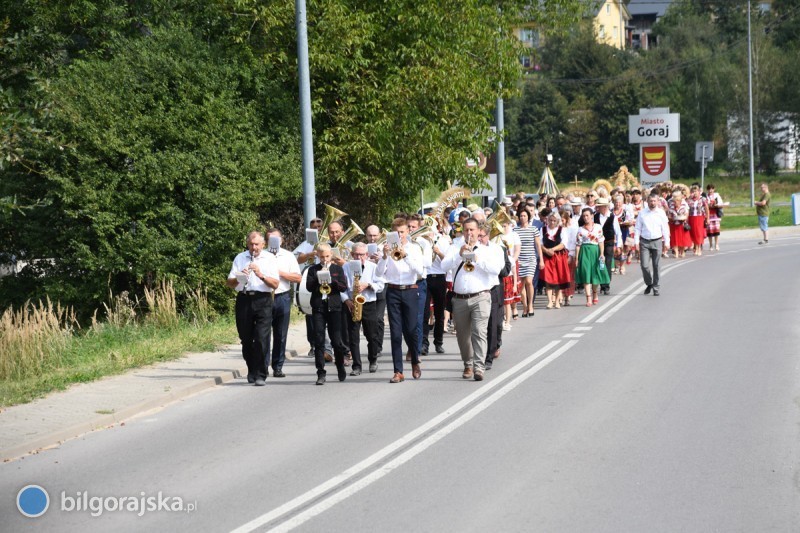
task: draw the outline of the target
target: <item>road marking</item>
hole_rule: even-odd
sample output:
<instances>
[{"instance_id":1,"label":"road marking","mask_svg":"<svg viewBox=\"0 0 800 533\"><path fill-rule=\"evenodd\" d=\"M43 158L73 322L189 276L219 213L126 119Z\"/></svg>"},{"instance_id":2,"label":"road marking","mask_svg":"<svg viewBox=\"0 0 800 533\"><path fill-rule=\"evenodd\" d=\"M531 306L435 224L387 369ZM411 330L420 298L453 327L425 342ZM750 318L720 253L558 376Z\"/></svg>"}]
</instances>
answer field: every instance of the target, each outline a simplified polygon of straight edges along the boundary
<instances>
[{"instance_id":1,"label":"road marking","mask_svg":"<svg viewBox=\"0 0 800 533\"><path fill-rule=\"evenodd\" d=\"M498 390L490 396L465 412L455 420L405 451L400 455L356 482L331 495L295 516L288 519L268 531L272 532L284 532L289 531L351 497L355 494L398 468L468 422L491 405L510 392L526 380L540 371L575 345L579 341L569 341L560 348ZM240 528L235 531L244 530Z\"/></svg>"},{"instance_id":2,"label":"road marking","mask_svg":"<svg viewBox=\"0 0 800 533\"><path fill-rule=\"evenodd\" d=\"M369 457L338 475L273 510L258 517L234 530L235 533L249 532L271 522L284 515L297 509L311 501L319 498L324 494L360 474L380 461L406 446L449 418L477 399L489 393L504 382L512 378L514 374L549 351L562 342L556 339L494 379L488 382L472 393L426 423L378 451ZM578 341L568 341L564 346L573 346Z\"/></svg>"},{"instance_id":3,"label":"road marking","mask_svg":"<svg viewBox=\"0 0 800 533\"><path fill-rule=\"evenodd\" d=\"M576 327L572 329L575 331L589 331L594 328L591 326L576 326Z\"/></svg>"},{"instance_id":4,"label":"road marking","mask_svg":"<svg viewBox=\"0 0 800 533\"><path fill-rule=\"evenodd\" d=\"M563 335L563 338L579 338L583 336L585 334L583 333L567 333Z\"/></svg>"}]
</instances>

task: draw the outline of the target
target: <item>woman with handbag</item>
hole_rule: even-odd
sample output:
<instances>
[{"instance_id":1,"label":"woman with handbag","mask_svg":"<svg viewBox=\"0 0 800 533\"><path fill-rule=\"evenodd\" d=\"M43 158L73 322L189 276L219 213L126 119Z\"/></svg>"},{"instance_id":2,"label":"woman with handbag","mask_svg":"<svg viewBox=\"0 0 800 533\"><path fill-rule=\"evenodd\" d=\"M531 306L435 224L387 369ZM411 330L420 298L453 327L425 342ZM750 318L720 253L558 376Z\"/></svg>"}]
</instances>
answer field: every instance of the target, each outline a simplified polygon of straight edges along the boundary
<instances>
[{"instance_id":1,"label":"woman with handbag","mask_svg":"<svg viewBox=\"0 0 800 533\"><path fill-rule=\"evenodd\" d=\"M688 201L689 213L688 217L690 236L693 246L693 251L696 256L701 256L703 244L705 240L708 223L709 212L707 200L701 196L701 188L697 185L692 185L690 191L690 196Z\"/></svg>"},{"instance_id":2,"label":"woman with handbag","mask_svg":"<svg viewBox=\"0 0 800 533\"><path fill-rule=\"evenodd\" d=\"M667 214L669 222L670 232L670 241L672 245L673 256L682 258L685 257L685 251L692 243L689 231L690 227L688 221L689 211L689 207L680 190L675 190L672 194L672 198L669 200Z\"/></svg>"}]
</instances>

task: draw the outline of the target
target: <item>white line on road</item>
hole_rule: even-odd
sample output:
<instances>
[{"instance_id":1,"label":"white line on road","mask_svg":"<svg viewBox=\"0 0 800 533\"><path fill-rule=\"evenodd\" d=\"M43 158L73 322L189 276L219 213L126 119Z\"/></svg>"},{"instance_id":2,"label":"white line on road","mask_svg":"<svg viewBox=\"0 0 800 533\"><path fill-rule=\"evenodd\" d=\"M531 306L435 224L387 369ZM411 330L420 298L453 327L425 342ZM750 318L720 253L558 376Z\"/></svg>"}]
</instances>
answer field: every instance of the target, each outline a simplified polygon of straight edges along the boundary
<instances>
[{"instance_id":1,"label":"white line on road","mask_svg":"<svg viewBox=\"0 0 800 533\"><path fill-rule=\"evenodd\" d=\"M431 420L380 450L364 460L338 475L271 511L235 529L235 533L248 532L271 522L282 516L299 508L311 501L317 499L337 486L346 482L402 448L406 447L410 443L454 415L472 402L489 393L504 382L512 378L515 374L559 344L560 340L554 340L533 354L487 383ZM568 341L564 346L570 346L578 341Z\"/></svg>"},{"instance_id":2,"label":"white line on road","mask_svg":"<svg viewBox=\"0 0 800 533\"><path fill-rule=\"evenodd\" d=\"M583 336L585 334L583 333L567 333L563 335L563 338L579 338Z\"/></svg>"},{"instance_id":3,"label":"white line on road","mask_svg":"<svg viewBox=\"0 0 800 533\"><path fill-rule=\"evenodd\" d=\"M472 419L518 386L527 379L540 371L575 345L579 341L569 341L560 348L532 367L521 374L487 398L465 412L458 418L410 448L395 458L363 478L335 493L309 508L270 529L269 532L285 532L293 529L350 497L390 473L416 456Z\"/></svg>"},{"instance_id":4,"label":"white line on road","mask_svg":"<svg viewBox=\"0 0 800 533\"><path fill-rule=\"evenodd\" d=\"M575 331L590 331L592 328L592 326L576 326L576 327L572 329Z\"/></svg>"}]
</instances>

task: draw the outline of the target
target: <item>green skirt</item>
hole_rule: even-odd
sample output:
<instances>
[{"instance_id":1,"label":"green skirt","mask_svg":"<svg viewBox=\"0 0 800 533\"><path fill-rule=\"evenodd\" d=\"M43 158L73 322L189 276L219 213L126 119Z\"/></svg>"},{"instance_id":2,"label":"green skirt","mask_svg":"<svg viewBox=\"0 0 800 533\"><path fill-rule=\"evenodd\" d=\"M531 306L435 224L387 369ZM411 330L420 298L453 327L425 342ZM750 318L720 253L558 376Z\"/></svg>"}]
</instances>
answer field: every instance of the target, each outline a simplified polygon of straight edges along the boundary
<instances>
[{"instance_id":1,"label":"green skirt","mask_svg":"<svg viewBox=\"0 0 800 533\"><path fill-rule=\"evenodd\" d=\"M580 249L579 262L576 269L575 282L578 286L587 284L598 285L610 283L610 276L607 268L600 269L599 261L600 253L600 249L598 245L588 244L583 244Z\"/></svg>"}]
</instances>

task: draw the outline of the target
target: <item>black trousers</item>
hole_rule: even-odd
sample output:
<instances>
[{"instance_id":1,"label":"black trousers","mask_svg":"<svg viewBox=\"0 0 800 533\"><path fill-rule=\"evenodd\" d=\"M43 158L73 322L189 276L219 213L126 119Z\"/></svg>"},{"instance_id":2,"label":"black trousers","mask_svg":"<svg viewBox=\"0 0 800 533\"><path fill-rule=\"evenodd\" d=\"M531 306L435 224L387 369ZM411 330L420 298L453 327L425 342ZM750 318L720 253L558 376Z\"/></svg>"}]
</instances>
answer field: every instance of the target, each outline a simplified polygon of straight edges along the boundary
<instances>
[{"instance_id":1,"label":"black trousers","mask_svg":"<svg viewBox=\"0 0 800 533\"><path fill-rule=\"evenodd\" d=\"M606 268L608 272L609 276L609 284L605 284L601 285L601 289L608 290L610 289L610 282L612 277L613 271L612 265L614 257L614 242L604 241L604 246L603 250Z\"/></svg>"},{"instance_id":2,"label":"black trousers","mask_svg":"<svg viewBox=\"0 0 800 533\"><path fill-rule=\"evenodd\" d=\"M385 336L385 326L384 319L386 315L386 288L383 291L376 294L376 311L375 311L378 329L377 338L379 343L378 348L378 354L382 353L383 349L383 344Z\"/></svg>"},{"instance_id":3,"label":"black trousers","mask_svg":"<svg viewBox=\"0 0 800 533\"><path fill-rule=\"evenodd\" d=\"M423 330L423 345L426 349L429 345L429 339L430 328L429 324L430 314L430 303L433 302L434 324L433 328L434 346L443 346L445 301L446 297L446 275L433 274L427 277L427 293L426 302L424 307Z\"/></svg>"},{"instance_id":4,"label":"black trousers","mask_svg":"<svg viewBox=\"0 0 800 533\"><path fill-rule=\"evenodd\" d=\"M417 332L417 317L419 310L419 293L417 289L394 289L387 287L386 292L386 298L389 321L393 364L395 373L403 373L404 354L402 345L404 338L411 357L412 363L419 364L419 356Z\"/></svg>"},{"instance_id":5,"label":"black trousers","mask_svg":"<svg viewBox=\"0 0 800 533\"><path fill-rule=\"evenodd\" d=\"M501 291L498 295L498 287L502 291L502 285L493 287L490 291L491 297L491 310L488 323L487 342L487 348L486 361L491 362L494 358L494 354L499 348L499 333L502 329L503 305L503 297Z\"/></svg>"},{"instance_id":6,"label":"black trousers","mask_svg":"<svg viewBox=\"0 0 800 533\"><path fill-rule=\"evenodd\" d=\"M256 379L267 379L267 366L266 361L269 356L270 340L270 330L272 319L272 295L268 293L259 293L255 295L248 295L241 292L236 296L235 312L237 331L242 344L242 354L248 368L248 375Z\"/></svg>"},{"instance_id":7,"label":"black trousers","mask_svg":"<svg viewBox=\"0 0 800 533\"><path fill-rule=\"evenodd\" d=\"M326 301L323 308L313 308L312 317L314 326L315 340L314 346L315 356L315 364L318 376L322 376L326 375L324 353L325 355L325 336L326 328L334 350L334 358L337 369L344 366L344 360L346 349L342 341L341 335L342 319L342 309L330 310Z\"/></svg>"},{"instance_id":8,"label":"black trousers","mask_svg":"<svg viewBox=\"0 0 800 533\"><path fill-rule=\"evenodd\" d=\"M272 344L271 365L274 371L281 371L285 360L286 344L291 312L291 291L287 291L275 296L273 301L272 320L271 319L272 331Z\"/></svg>"},{"instance_id":9,"label":"black trousers","mask_svg":"<svg viewBox=\"0 0 800 533\"><path fill-rule=\"evenodd\" d=\"M368 302L363 305L361 322L352 322L352 315L347 307L345 307L348 322L349 336L349 348L353 359L352 366L353 370L362 370L362 361L360 347L361 331L363 326L364 337L367 339L368 363L376 363L380 352L380 343L378 340L378 326L376 316L376 302Z\"/></svg>"}]
</instances>

